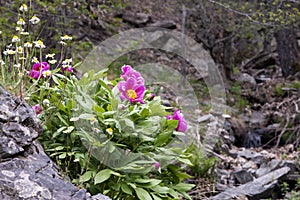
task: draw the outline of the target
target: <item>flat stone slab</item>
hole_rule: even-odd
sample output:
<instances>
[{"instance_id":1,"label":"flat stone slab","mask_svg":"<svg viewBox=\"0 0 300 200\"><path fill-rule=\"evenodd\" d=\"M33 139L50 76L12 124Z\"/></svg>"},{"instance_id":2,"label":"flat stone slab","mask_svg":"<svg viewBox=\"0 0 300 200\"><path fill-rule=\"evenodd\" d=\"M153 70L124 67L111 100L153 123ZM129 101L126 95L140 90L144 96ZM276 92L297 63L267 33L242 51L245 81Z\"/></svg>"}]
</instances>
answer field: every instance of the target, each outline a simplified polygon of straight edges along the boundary
<instances>
[{"instance_id":1,"label":"flat stone slab","mask_svg":"<svg viewBox=\"0 0 300 200\"><path fill-rule=\"evenodd\" d=\"M272 190L275 186L278 180L285 175L290 171L290 167L283 167L279 169L278 169L258 178L252 181L235 188L230 188L219 194L209 199L214 200L229 200L244 196L245 194L248 198L249 199L254 200L258 200L267 197L268 195Z\"/></svg>"}]
</instances>

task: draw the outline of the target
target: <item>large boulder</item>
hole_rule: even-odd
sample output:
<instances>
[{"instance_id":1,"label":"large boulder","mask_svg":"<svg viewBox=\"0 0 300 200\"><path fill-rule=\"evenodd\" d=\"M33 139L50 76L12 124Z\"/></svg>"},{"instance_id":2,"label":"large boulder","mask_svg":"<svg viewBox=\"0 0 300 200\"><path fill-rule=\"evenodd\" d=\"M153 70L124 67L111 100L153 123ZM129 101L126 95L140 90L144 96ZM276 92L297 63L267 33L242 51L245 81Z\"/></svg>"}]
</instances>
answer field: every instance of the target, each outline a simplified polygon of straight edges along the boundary
<instances>
[{"instance_id":1,"label":"large boulder","mask_svg":"<svg viewBox=\"0 0 300 200\"><path fill-rule=\"evenodd\" d=\"M18 98L13 96L8 93L0 86L0 199L11 199L15 200L20 199L56 199L60 200L69 199L88 199L109 200L109 198L100 194L92 196L84 189L80 189L71 184L70 182L64 181L59 172L59 169L45 153L37 138L42 132L42 128L31 107L26 103Z\"/></svg>"}]
</instances>

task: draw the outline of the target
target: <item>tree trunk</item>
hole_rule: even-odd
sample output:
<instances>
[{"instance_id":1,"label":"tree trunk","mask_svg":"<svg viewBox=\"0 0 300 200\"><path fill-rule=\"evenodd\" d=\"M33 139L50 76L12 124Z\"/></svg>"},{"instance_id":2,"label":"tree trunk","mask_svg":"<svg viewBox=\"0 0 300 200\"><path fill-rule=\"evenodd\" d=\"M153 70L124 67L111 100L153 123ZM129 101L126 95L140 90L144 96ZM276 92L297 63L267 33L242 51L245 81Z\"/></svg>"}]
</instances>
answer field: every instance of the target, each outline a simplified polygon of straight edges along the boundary
<instances>
[{"instance_id":1,"label":"tree trunk","mask_svg":"<svg viewBox=\"0 0 300 200\"><path fill-rule=\"evenodd\" d=\"M295 73L295 66L299 56L298 52L299 52L297 37L296 32L291 28L285 28L287 29L282 29L276 32L275 35L276 40L277 44L277 50L279 57L280 66L282 70L283 77L287 77Z\"/></svg>"}]
</instances>

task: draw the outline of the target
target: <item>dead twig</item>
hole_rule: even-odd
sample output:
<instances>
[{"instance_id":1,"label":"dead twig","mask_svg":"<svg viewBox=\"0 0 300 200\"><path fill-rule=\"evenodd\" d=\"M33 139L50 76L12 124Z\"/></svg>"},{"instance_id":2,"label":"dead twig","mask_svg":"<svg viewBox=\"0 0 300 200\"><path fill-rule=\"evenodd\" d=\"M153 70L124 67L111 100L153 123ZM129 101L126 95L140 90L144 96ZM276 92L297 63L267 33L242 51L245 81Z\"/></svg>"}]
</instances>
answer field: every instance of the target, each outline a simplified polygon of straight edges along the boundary
<instances>
[{"instance_id":1,"label":"dead twig","mask_svg":"<svg viewBox=\"0 0 300 200\"><path fill-rule=\"evenodd\" d=\"M284 134L289 123L290 122L289 117L286 117L286 123L284 127L278 137L275 147L277 148L279 146L280 140L283 134Z\"/></svg>"}]
</instances>

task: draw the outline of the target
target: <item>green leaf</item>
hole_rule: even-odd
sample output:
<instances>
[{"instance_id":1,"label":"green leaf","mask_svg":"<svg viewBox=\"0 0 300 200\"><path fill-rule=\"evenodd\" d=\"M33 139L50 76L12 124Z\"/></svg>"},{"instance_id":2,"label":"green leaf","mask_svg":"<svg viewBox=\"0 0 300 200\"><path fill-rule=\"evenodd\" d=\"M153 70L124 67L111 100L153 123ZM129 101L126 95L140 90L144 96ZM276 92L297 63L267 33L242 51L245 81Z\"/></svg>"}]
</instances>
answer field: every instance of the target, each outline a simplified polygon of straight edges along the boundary
<instances>
[{"instance_id":1,"label":"green leaf","mask_svg":"<svg viewBox=\"0 0 300 200\"><path fill-rule=\"evenodd\" d=\"M133 129L135 128L135 125L133 121L127 118L125 118L121 121L124 121L126 127L129 127Z\"/></svg>"},{"instance_id":2,"label":"green leaf","mask_svg":"<svg viewBox=\"0 0 300 200\"><path fill-rule=\"evenodd\" d=\"M170 140L173 134L172 131L167 131L169 132L163 132L158 135L155 142L155 145L158 146L164 145L166 143Z\"/></svg>"},{"instance_id":3,"label":"green leaf","mask_svg":"<svg viewBox=\"0 0 300 200\"><path fill-rule=\"evenodd\" d=\"M70 126L65 130L64 129L63 133L69 133L73 131L75 127L74 126Z\"/></svg>"},{"instance_id":4,"label":"green leaf","mask_svg":"<svg viewBox=\"0 0 300 200\"><path fill-rule=\"evenodd\" d=\"M178 120L167 120L167 125L170 130L175 130L177 128L178 124Z\"/></svg>"},{"instance_id":5,"label":"green leaf","mask_svg":"<svg viewBox=\"0 0 300 200\"><path fill-rule=\"evenodd\" d=\"M132 190L126 183L122 182L121 185L121 190L125 193L131 195L132 195Z\"/></svg>"},{"instance_id":6,"label":"green leaf","mask_svg":"<svg viewBox=\"0 0 300 200\"><path fill-rule=\"evenodd\" d=\"M61 115L59 112L56 112L56 115L64 125L68 127L69 125L66 121Z\"/></svg>"},{"instance_id":7,"label":"green leaf","mask_svg":"<svg viewBox=\"0 0 300 200\"><path fill-rule=\"evenodd\" d=\"M163 106L160 99L159 98L155 98L154 100L149 103L149 111L150 111L149 115L151 116L158 115L156 116L161 116L163 117L167 115L167 112L165 110L165 106Z\"/></svg>"},{"instance_id":8,"label":"green leaf","mask_svg":"<svg viewBox=\"0 0 300 200\"><path fill-rule=\"evenodd\" d=\"M142 188L136 188L134 189L136 193L139 200L152 200L152 198L148 192Z\"/></svg>"},{"instance_id":9,"label":"green leaf","mask_svg":"<svg viewBox=\"0 0 300 200\"><path fill-rule=\"evenodd\" d=\"M80 176L79 180L81 183L86 182L90 180L93 174L93 171L89 171L85 172L82 176Z\"/></svg>"},{"instance_id":10,"label":"green leaf","mask_svg":"<svg viewBox=\"0 0 300 200\"><path fill-rule=\"evenodd\" d=\"M109 179L111 175L111 170L109 169L105 169L103 170L102 170L96 174L94 182L95 185L99 183L101 183Z\"/></svg>"},{"instance_id":11,"label":"green leaf","mask_svg":"<svg viewBox=\"0 0 300 200\"><path fill-rule=\"evenodd\" d=\"M153 198L153 200L163 200L161 198L152 193L151 194Z\"/></svg>"},{"instance_id":12,"label":"green leaf","mask_svg":"<svg viewBox=\"0 0 300 200\"><path fill-rule=\"evenodd\" d=\"M64 159L66 156L66 152L63 153L58 156L59 159Z\"/></svg>"},{"instance_id":13,"label":"green leaf","mask_svg":"<svg viewBox=\"0 0 300 200\"><path fill-rule=\"evenodd\" d=\"M54 74L56 75L52 75L52 80L58 85L62 88L64 88L64 83L60 80L59 79L57 76L59 74Z\"/></svg>"},{"instance_id":14,"label":"green leaf","mask_svg":"<svg viewBox=\"0 0 300 200\"><path fill-rule=\"evenodd\" d=\"M157 185L151 188L151 189L156 192L158 193L165 194L169 193L170 192L170 188L163 186Z\"/></svg>"},{"instance_id":15,"label":"green leaf","mask_svg":"<svg viewBox=\"0 0 300 200\"><path fill-rule=\"evenodd\" d=\"M63 130L68 129L66 128L68 127L64 126L60 128L55 132L54 133L52 136L52 139L56 138L59 134L60 136L60 132L61 134Z\"/></svg>"},{"instance_id":16,"label":"green leaf","mask_svg":"<svg viewBox=\"0 0 300 200\"><path fill-rule=\"evenodd\" d=\"M193 166L193 165L189 159L179 158L178 157L178 161L179 161L189 166Z\"/></svg>"},{"instance_id":17,"label":"green leaf","mask_svg":"<svg viewBox=\"0 0 300 200\"><path fill-rule=\"evenodd\" d=\"M181 192L185 192L190 190L194 187L196 186L194 184L180 183L178 184L174 186L173 185L173 189L177 190Z\"/></svg>"},{"instance_id":18,"label":"green leaf","mask_svg":"<svg viewBox=\"0 0 300 200\"><path fill-rule=\"evenodd\" d=\"M142 187L145 188L152 188L152 187L157 185L162 182L162 180L154 179L137 179L134 181Z\"/></svg>"}]
</instances>

